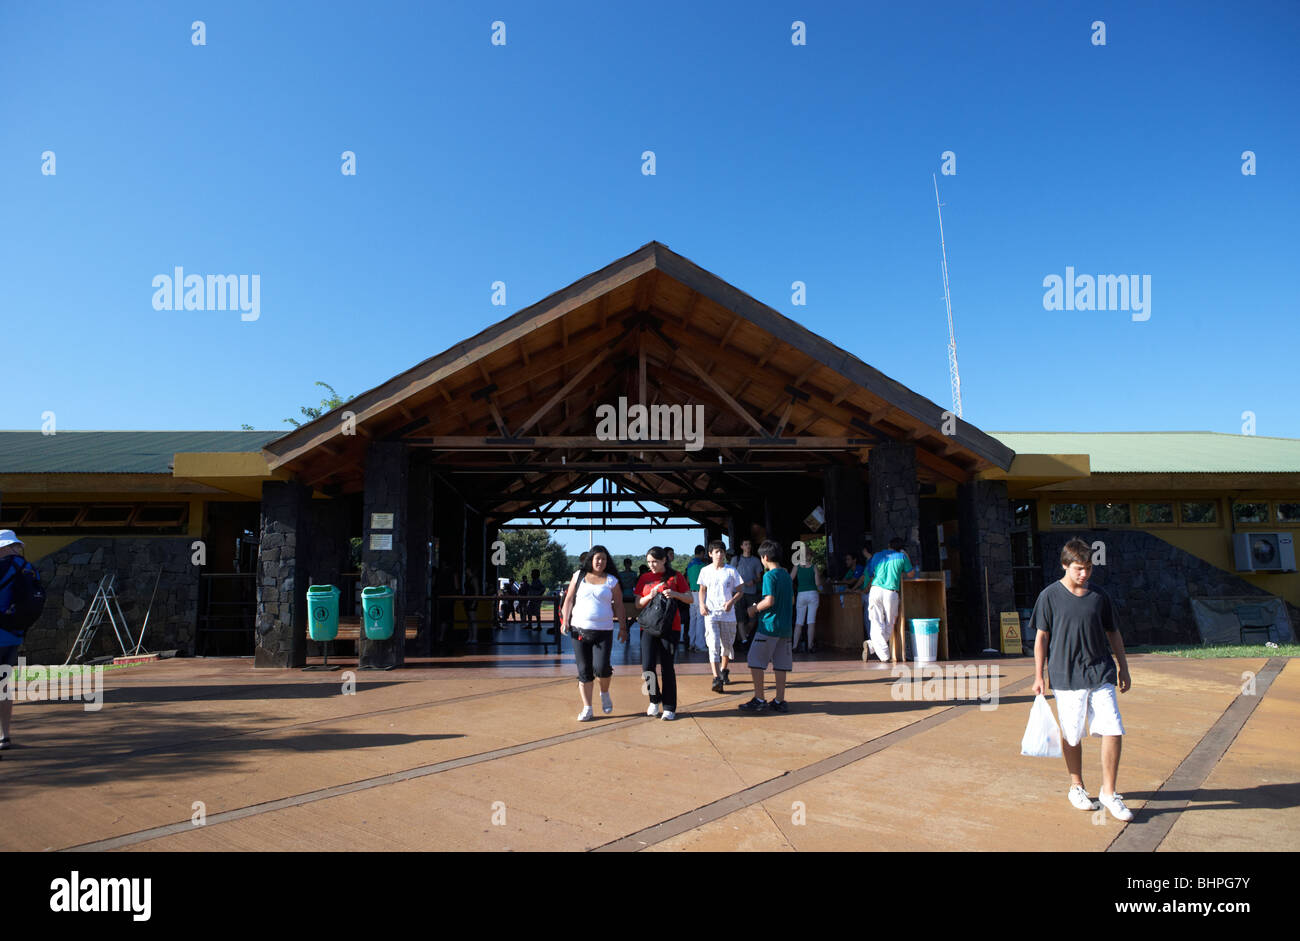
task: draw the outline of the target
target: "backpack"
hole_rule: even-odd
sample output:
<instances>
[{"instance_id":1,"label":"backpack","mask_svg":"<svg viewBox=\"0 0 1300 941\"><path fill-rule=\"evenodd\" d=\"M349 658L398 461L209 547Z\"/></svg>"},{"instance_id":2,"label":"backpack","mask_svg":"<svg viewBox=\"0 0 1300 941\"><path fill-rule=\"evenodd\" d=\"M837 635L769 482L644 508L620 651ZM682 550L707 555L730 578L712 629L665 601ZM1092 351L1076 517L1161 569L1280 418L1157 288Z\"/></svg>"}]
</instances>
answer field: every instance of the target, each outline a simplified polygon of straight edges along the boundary
<instances>
[{"instance_id":1,"label":"backpack","mask_svg":"<svg viewBox=\"0 0 1300 941\"><path fill-rule=\"evenodd\" d=\"M9 610L0 611L0 629L21 638L42 613L46 599L46 592L36 569L21 556L14 556L6 574L0 582L0 595L9 590Z\"/></svg>"}]
</instances>

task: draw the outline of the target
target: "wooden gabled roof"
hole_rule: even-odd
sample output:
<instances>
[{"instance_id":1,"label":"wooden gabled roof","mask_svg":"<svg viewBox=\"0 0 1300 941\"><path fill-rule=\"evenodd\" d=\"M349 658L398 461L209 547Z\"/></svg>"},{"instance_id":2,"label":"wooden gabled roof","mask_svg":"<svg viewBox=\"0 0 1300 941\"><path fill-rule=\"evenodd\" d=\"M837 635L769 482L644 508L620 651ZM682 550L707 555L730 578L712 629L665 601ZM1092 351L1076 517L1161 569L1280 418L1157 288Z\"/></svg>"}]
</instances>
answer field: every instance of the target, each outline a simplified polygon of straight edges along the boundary
<instances>
[{"instance_id":1,"label":"wooden gabled roof","mask_svg":"<svg viewBox=\"0 0 1300 941\"><path fill-rule=\"evenodd\" d=\"M926 479L965 480L980 470L1010 467L1012 450L963 420L945 422L946 410L657 242L649 244L507 318L265 446L270 468L287 470L311 486L340 493L361 489L366 445L372 440L404 440L433 452L436 465L518 471L497 479L505 492L542 481L560 489L633 456L659 480L694 467L741 467L814 465L849 455L861 461L876 443L891 439L916 443L919 473ZM704 404L707 434L705 451L692 453L671 445L597 441L595 409L623 395L631 402ZM354 414L355 435L340 416Z\"/></svg>"}]
</instances>

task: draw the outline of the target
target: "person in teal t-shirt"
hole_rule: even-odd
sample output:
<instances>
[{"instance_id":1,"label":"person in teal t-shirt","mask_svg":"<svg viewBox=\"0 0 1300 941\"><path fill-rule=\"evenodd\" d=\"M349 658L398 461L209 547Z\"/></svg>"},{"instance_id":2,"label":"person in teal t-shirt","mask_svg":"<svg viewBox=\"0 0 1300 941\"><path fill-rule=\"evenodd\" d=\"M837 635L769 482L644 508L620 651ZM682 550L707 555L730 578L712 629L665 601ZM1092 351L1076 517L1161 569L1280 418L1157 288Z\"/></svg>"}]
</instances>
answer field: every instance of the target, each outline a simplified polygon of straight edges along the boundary
<instances>
[{"instance_id":1,"label":"person in teal t-shirt","mask_svg":"<svg viewBox=\"0 0 1300 941\"><path fill-rule=\"evenodd\" d=\"M709 562L703 545L696 545L694 555L686 565L685 573L692 598L690 610L688 643L690 651L706 649L704 616L699 613L699 574Z\"/></svg>"},{"instance_id":2,"label":"person in teal t-shirt","mask_svg":"<svg viewBox=\"0 0 1300 941\"><path fill-rule=\"evenodd\" d=\"M888 550L879 552L872 556L864 580L869 577L871 584L868 600L868 613L870 621L870 636L863 646L872 650L882 662L890 659L890 640L898 614L902 575L913 571L912 563L906 553L901 551L904 544L902 539L897 537L890 540Z\"/></svg>"},{"instance_id":3,"label":"person in teal t-shirt","mask_svg":"<svg viewBox=\"0 0 1300 941\"><path fill-rule=\"evenodd\" d=\"M747 712L763 711L768 705L764 698L764 673L768 665L772 665L775 674L776 694L770 705L773 711L783 713L789 711L784 696L787 675L792 666L791 636L792 632L793 585L789 574L781 565L781 547L769 538L760 545L758 554L765 570L762 581L763 599L748 610L751 616L760 615L747 658L754 686L754 698L738 707Z\"/></svg>"}]
</instances>

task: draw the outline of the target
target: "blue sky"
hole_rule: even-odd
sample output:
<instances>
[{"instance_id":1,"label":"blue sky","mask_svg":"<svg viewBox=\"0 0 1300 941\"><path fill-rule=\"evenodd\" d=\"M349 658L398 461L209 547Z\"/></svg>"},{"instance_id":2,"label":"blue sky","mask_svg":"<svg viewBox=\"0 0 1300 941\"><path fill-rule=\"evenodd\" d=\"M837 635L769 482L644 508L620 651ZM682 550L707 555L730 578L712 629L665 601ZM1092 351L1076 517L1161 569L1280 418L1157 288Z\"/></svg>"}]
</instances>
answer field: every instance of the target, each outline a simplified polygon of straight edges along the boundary
<instances>
[{"instance_id":1,"label":"blue sky","mask_svg":"<svg viewBox=\"0 0 1300 941\"><path fill-rule=\"evenodd\" d=\"M0 19L0 311L10 325L3 428L36 430L51 410L60 430L276 428L317 396L316 379L355 395L655 238L940 404L950 403L933 174L947 149L956 153L956 176L940 176L965 418L986 430L1242 430L1242 412L1255 412L1257 434L1300 437L1296 405L1298 138L1300 5L1181 3L844 4L800 1L775 3L316 4L258 3L3 4ZM179 266L191 273L260 275L260 317L245 323L235 311L155 311L152 279ZM1151 320L1135 323L1125 311L1046 311L1043 278L1075 272L1151 276ZM490 284L507 283L507 306L492 307ZM791 305L792 281L807 283L807 306ZM356 152L356 176L340 174L342 150ZM792 21L806 22L807 45L790 44ZM490 44L492 21L506 22L506 46ZM641 174L642 151L656 152L656 176ZM205 21L206 46L191 45L194 19ZM1092 45L1092 21L1105 22L1106 46ZM1257 175L1241 174L1244 150L1255 152ZM42 175L43 152L54 151L57 174Z\"/></svg>"}]
</instances>

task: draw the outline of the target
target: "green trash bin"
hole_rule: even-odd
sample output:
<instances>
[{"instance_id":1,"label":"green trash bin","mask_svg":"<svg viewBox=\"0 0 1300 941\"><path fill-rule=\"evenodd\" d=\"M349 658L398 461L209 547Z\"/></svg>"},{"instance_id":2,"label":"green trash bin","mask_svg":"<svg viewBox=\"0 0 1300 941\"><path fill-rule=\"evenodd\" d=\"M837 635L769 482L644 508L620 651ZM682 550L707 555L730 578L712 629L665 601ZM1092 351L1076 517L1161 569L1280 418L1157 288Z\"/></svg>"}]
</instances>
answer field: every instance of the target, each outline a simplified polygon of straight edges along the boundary
<instances>
[{"instance_id":1,"label":"green trash bin","mask_svg":"<svg viewBox=\"0 0 1300 941\"><path fill-rule=\"evenodd\" d=\"M307 600L309 620L309 636L314 641L332 641L337 637L339 620L339 603L340 589L332 585L310 586L307 590Z\"/></svg>"},{"instance_id":2,"label":"green trash bin","mask_svg":"<svg viewBox=\"0 0 1300 941\"><path fill-rule=\"evenodd\" d=\"M364 588L362 592L362 603L363 619L366 637L371 640L386 640L392 637L394 629L394 616L393 612L394 594L392 588L385 586Z\"/></svg>"}]
</instances>

